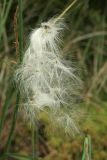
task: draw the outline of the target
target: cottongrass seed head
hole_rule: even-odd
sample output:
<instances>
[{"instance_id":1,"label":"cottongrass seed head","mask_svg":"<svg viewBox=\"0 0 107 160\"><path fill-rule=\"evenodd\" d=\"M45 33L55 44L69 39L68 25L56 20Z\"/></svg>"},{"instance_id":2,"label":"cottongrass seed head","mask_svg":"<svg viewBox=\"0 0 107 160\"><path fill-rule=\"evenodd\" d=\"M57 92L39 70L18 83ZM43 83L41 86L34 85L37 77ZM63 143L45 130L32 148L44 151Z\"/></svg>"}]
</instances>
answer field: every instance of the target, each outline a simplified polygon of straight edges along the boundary
<instances>
[{"instance_id":1,"label":"cottongrass seed head","mask_svg":"<svg viewBox=\"0 0 107 160\"><path fill-rule=\"evenodd\" d=\"M54 123L58 124L64 128L66 132L73 132L71 133L79 132L77 121L78 121L79 115L77 116L78 112L76 110L74 106L75 98L79 96L79 92L81 87L81 81L75 73L75 68L65 65L65 61L61 57L62 51L60 45L62 41L61 34L65 26L62 19L59 19L56 23L54 18L48 21L41 24L40 28L34 29L30 36L30 42L29 46L24 55L22 63L18 68L15 73L15 77L18 87L19 85L20 92L24 100L22 108L25 116L29 121L33 122L37 116L38 112L43 111L48 112Z\"/></svg>"}]
</instances>

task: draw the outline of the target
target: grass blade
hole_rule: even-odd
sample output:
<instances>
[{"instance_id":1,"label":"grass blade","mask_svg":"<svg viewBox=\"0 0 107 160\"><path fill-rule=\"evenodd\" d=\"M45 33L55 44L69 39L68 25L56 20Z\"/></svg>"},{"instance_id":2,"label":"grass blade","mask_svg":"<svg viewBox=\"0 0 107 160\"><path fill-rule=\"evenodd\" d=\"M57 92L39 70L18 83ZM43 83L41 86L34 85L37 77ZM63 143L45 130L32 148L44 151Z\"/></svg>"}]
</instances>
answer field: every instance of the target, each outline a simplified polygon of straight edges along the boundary
<instances>
[{"instance_id":1,"label":"grass blade","mask_svg":"<svg viewBox=\"0 0 107 160\"><path fill-rule=\"evenodd\" d=\"M13 158L17 160L31 160L33 159L29 156L22 155L14 153L6 153L2 155L0 155L0 157L4 158L2 157L8 157Z\"/></svg>"},{"instance_id":2,"label":"grass blade","mask_svg":"<svg viewBox=\"0 0 107 160\"><path fill-rule=\"evenodd\" d=\"M4 4L3 13L1 15L3 14L3 18L2 15L0 18L1 18L0 29L0 42L1 40L2 34L4 30L5 27L4 27L6 23L10 9L12 5L12 2L14 1L10 0L8 3L7 8L4 6L6 6L6 2L4 2ZM4 15L4 10L6 11ZM5 9L5 8L6 8L7 9Z\"/></svg>"},{"instance_id":3,"label":"grass blade","mask_svg":"<svg viewBox=\"0 0 107 160\"><path fill-rule=\"evenodd\" d=\"M92 156L91 149L91 138L89 134L87 137L85 137L83 148L83 151L82 160L91 160L92 159L91 154Z\"/></svg>"},{"instance_id":4,"label":"grass blade","mask_svg":"<svg viewBox=\"0 0 107 160\"><path fill-rule=\"evenodd\" d=\"M23 45L23 22L22 11L23 13L22 8L22 0L18 0L19 13L18 24L19 24L18 28L18 32L19 44L19 54L20 52L19 59L19 63L21 63L22 59ZM16 104L13 115L12 122L11 126L10 131L6 145L6 150L8 151L11 144L12 139L14 130L15 128L17 118L18 108L19 108L20 94L21 93L17 92Z\"/></svg>"},{"instance_id":5,"label":"grass blade","mask_svg":"<svg viewBox=\"0 0 107 160\"><path fill-rule=\"evenodd\" d=\"M5 148L6 151L8 151L11 144L12 139L13 135L13 132L15 128L17 117L18 109L19 105L17 104L19 104L20 96L21 95L17 94L16 106L15 107L12 120L12 124L10 130L10 131L7 142Z\"/></svg>"},{"instance_id":6,"label":"grass blade","mask_svg":"<svg viewBox=\"0 0 107 160\"><path fill-rule=\"evenodd\" d=\"M14 90L16 89L13 88L9 89L9 91L7 93L6 99L4 104L1 117L0 122L0 136L1 134L3 127L6 115L6 113L8 109L9 105L10 107L12 96L13 98Z\"/></svg>"},{"instance_id":7,"label":"grass blade","mask_svg":"<svg viewBox=\"0 0 107 160\"><path fill-rule=\"evenodd\" d=\"M18 21L19 27L19 31L18 29L19 35L19 51L20 55L19 59L20 63L22 61L23 53L23 16L22 15L23 9L22 5L23 7L22 2L22 0L18 0L19 12L19 16L18 20L20 21Z\"/></svg>"}]
</instances>

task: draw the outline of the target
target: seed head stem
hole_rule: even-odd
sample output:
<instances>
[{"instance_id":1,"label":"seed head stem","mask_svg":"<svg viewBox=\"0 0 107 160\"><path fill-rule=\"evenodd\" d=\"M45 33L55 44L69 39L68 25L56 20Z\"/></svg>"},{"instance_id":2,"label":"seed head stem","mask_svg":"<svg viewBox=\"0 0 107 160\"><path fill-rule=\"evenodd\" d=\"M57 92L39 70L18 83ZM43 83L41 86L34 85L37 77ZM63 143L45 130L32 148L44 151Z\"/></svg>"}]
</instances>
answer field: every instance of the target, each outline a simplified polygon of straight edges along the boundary
<instances>
[{"instance_id":1,"label":"seed head stem","mask_svg":"<svg viewBox=\"0 0 107 160\"><path fill-rule=\"evenodd\" d=\"M74 0L62 13L55 19L54 23L55 23L65 15L68 11L78 0Z\"/></svg>"}]
</instances>

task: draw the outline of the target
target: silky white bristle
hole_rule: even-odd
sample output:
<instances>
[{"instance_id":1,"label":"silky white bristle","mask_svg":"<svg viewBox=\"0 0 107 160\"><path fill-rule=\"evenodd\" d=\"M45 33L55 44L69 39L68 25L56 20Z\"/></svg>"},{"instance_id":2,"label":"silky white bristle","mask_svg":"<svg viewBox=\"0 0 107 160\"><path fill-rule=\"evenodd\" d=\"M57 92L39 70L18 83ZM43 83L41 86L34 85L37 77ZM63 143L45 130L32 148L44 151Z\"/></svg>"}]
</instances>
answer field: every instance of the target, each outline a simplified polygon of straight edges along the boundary
<instances>
[{"instance_id":1,"label":"silky white bristle","mask_svg":"<svg viewBox=\"0 0 107 160\"><path fill-rule=\"evenodd\" d=\"M69 112L73 112L69 109L72 108L71 104L73 104L74 98L78 92L76 92L80 89L81 83L80 79L74 74L74 68L69 67L65 65L60 57L62 56L60 56L62 52L59 46L61 41L60 36L61 32L64 28L64 26L63 22L59 20L57 23L54 23L54 19L52 19L47 22L41 24L41 27L34 30L33 31L30 36L30 43L28 48L24 55L24 57L22 63L16 71L16 81L17 81L19 85L20 91L25 99L26 102L25 105L27 104L27 114L28 112L32 118L36 114L36 110L45 110L45 107L48 107L57 113L55 114L56 120L58 117L58 112L64 108L62 107L67 108L67 112L66 109L65 109L62 117L65 118L65 127L67 131L68 126L76 131L78 130L75 125L74 120L69 116ZM26 111L26 107L23 108L25 108L25 113Z\"/></svg>"}]
</instances>

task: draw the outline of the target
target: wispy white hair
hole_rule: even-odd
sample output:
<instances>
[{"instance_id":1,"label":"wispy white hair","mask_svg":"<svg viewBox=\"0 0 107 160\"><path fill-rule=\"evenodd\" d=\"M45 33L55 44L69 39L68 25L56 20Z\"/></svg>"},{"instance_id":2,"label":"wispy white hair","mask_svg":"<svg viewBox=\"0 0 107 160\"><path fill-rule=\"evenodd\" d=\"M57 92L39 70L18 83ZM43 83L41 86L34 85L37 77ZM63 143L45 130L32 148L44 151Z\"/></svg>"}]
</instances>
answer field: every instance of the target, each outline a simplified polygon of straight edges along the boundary
<instances>
[{"instance_id":1,"label":"wispy white hair","mask_svg":"<svg viewBox=\"0 0 107 160\"><path fill-rule=\"evenodd\" d=\"M75 124L75 122L74 117L73 117L69 115L73 115L68 113L72 112L72 104L74 104L74 98L79 95L78 94L81 85L81 81L78 76L74 74L75 70L75 68L70 67L64 64L63 60L61 58L61 53L62 51L59 46L62 40L60 39L61 33L65 26L62 20L57 21L59 22L54 23L54 19L52 19L47 22L45 22L41 24L40 28L34 29L30 36L30 42L29 46L24 55L22 63L16 71L16 81L17 81L19 85L20 91L25 99L24 111L27 112L26 117L27 115L32 118L30 119L35 119L35 115L37 111L44 110L48 108L54 112L55 118L56 119L58 119L58 122L62 122L62 124L64 120L65 127L66 129L69 124L69 128L70 127L76 131L78 130ZM61 115L60 117L60 113L61 111Z\"/></svg>"}]
</instances>

